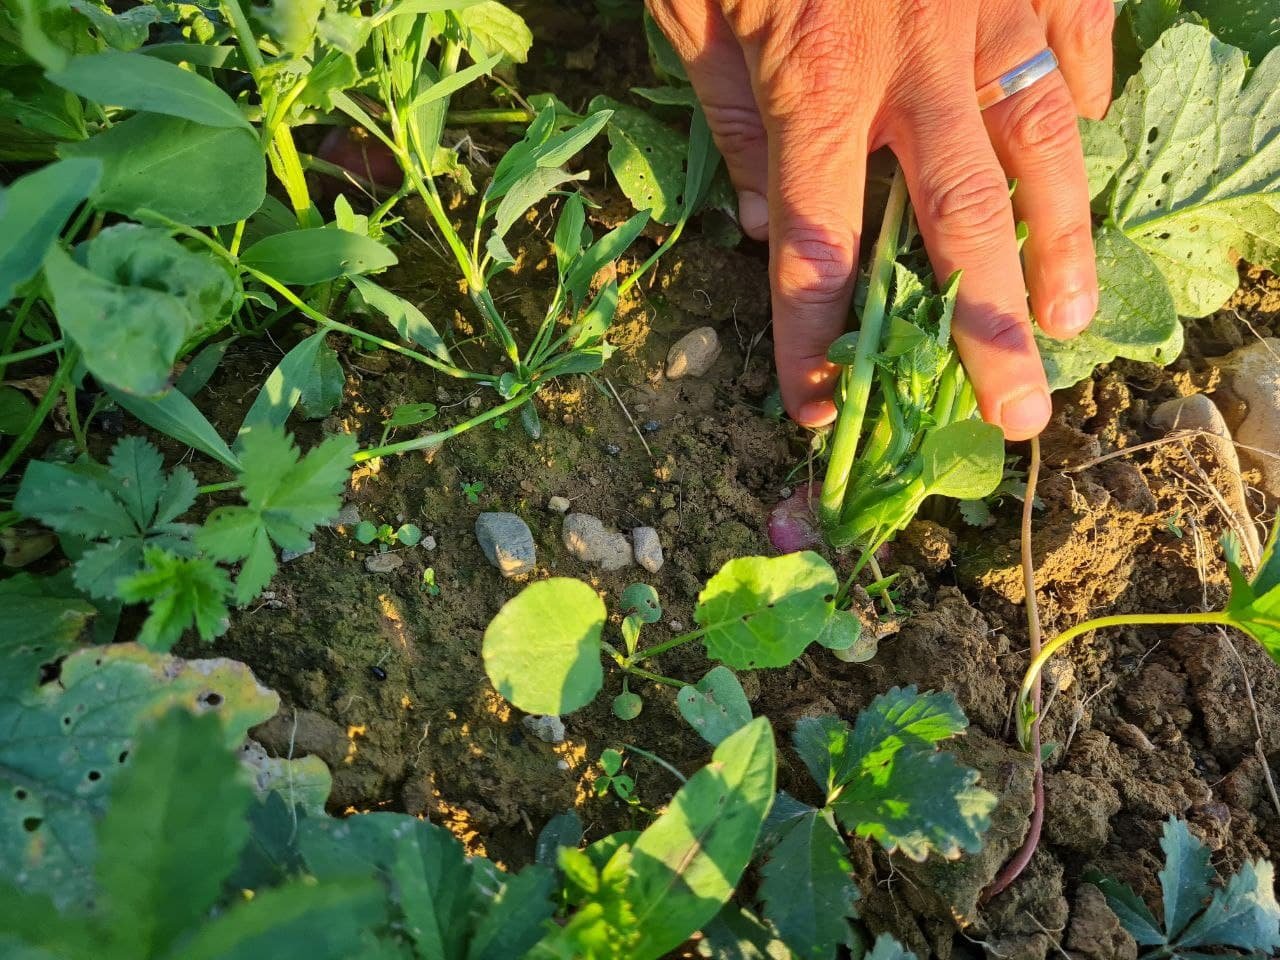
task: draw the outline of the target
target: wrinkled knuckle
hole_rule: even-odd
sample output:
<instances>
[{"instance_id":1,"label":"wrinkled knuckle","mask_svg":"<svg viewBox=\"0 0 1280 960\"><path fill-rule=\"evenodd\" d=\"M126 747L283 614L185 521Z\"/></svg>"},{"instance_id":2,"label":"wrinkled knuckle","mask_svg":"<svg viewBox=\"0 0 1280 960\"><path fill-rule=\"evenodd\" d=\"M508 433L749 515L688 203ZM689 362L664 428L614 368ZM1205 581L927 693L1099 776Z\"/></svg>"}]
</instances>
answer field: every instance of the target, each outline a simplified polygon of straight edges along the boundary
<instances>
[{"instance_id":1,"label":"wrinkled knuckle","mask_svg":"<svg viewBox=\"0 0 1280 960\"><path fill-rule=\"evenodd\" d=\"M985 344L1002 353L1020 353L1026 348L1030 334L1028 318L1008 313L1002 313L993 318L981 333L981 339Z\"/></svg>"},{"instance_id":2,"label":"wrinkled knuckle","mask_svg":"<svg viewBox=\"0 0 1280 960\"><path fill-rule=\"evenodd\" d=\"M945 174L930 192L926 210L930 219L941 234L952 239L976 242L997 240L1007 225L1009 205L1007 186L1001 176L987 165L957 161L949 165L952 171Z\"/></svg>"},{"instance_id":3,"label":"wrinkled knuckle","mask_svg":"<svg viewBox=\"0 0 1280 960\"><path fill-rule=\"evenodd\" d=\"M1069 150L1076 145L1078 137L1075 107L1064 84L1055 83L1038 92L1034 87L1013 99L1007 123L1008 138L1013 150L1026 152L1059 154Z\"/></svg>"},{"instance_id":4,"label":"wrinkled knuckle","mask_svg":"<svg viewBox=\"0 0 1280 960\"><path fill-rule=\"evenodd\" d=\"M840 240L830 233L811 229L790 229L781 239L776 260L775 283L779 295L795 302L808 305L823 305L835 302L847 294L854 267L855 256L852 243Z\"/></svg>"},{"instance_id":5,"label":"wrinkled knuckle","mask_svg":"<svg viewBox=\"0 0 1280 960\"><path fill-rule=\"evenodd\" d=\"M727 155L740 154L763 150L766 146L766 137L758 113L753 106L704 102L703 107L710 127L722 152Z\"/></svg>"}]
</instances>

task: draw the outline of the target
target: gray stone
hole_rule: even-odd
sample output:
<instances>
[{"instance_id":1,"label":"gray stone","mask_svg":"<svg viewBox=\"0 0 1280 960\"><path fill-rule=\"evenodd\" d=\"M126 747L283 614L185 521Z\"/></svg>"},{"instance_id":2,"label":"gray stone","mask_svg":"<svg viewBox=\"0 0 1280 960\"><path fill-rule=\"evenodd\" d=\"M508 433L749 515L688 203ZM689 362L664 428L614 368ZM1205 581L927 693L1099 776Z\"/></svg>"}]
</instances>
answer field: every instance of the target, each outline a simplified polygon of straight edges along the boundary
<instances>
[{"instance_id":1,"label":"gray stone","mask_svg":"<svg viewBox=\"0 0 1280 960\"><path fill-rule=\"evenodd\" d=\"M599 519L588 514L571 513L565 516L562 534L562 540L566 548L579 560L597 565L605 570L615 570L629 565L632 560L632 548L626 537L616 531L607 530Z\"/></svg>"},{"instance_id":2,"label":"gray stone","mask_svg":"<svg viewBox=\"0 0 1280 960\"><path fill-rule=\"evenodd\" d=\"M536 563L536 550L530 529L520 517L511 513L485 512L478 515L475 525L475 534L488 561L507 578L520 576L532 572Z\"/></svg>"},{"instance_id":3,"label":"gray stone","mask_svg":"<svg viewBox=\"0 0 1280 960\"><path fill-rule=\"evenodd\" d=\"M1258 468L1262 476L1262 487L1270 497L1280 498L1280 462L1274 455L1280 448L1280 338L1268 338L1251 344L1233 352L1219 364L1226 375L1228 390L1246 406L1248 412L1234 431L1235 439L1241 444L1265 452L1259 454L1243 448L1240 456Z\"/></svg>"},{"instance_id":4,"label":"gray stone","mask_svg":"<svg viewBox=\"0 0 1280 960\"><path fill-rule=\"evenodd\" d=\"M566 498L562 496L552 496L548 501L548 509L554 512L562 514L567 513L571 506L571 502Z\"/></svg>"},{"instance_id":5,"label":"gray stone","mask_svg":"<svg viewBox=\"0 0 1280 960\"><path fill-rule=\"evenodd\" d=\"M314 541L309 541L304 549L297 551L286 549L281 549L280 559L282 563L288 563L301 557L315 552L316 548Z\"/></svg>"},{"instance_id":6,"label":"gray stone","mask_svg":"<svg viewBox=\"0 0 1280 960\"><path fill-rule=\"evenodd\" d=\"M423 550L430 552L436 550L438 545L435 536L431 535L425 535L420 544Z\"/></svg>"},{"instance_id":7,"label":"gray stone","mask_svg":"<svg viewBox=\"0 0 1280 960\"><path fill-rule=\"evenodd\" d=\"M403 557L396 553L375 553L366 557L364 563L366 570L371 573L391 573L403 565L404 561Z\"/></svg>"},{"instance_id":8,"label":"gray stone","mask_svg":"<svg viewBox=\"0 0 1280 960\"><path fill-rule=\"evenodd\" d=\"M522 718L522 725L534 736L547 743L562 743L565 738L565 727L560 717L555 715L532 715Z\"/></svg>"},{"instance_id":9,"label":"gray stone","mask_svg":"<svg viewBox=\"0 0 1280 960\"><path fill-rule=\"evenodd\" d=\"M358 525L361 519L357 505L351 502L346 502L342 507L338 514L329 525L330 527L347 526L353 526Z\"/></svg>"},{"instance_id":10,"label":"gray stone","mask_svg":"<svg viewBox=\"0 0 1280 960\"><path fill-rule=\"evenodd\" d=\"M710 368L720 353L721 347L716 329L710 327L700 327L685 335L672 346L667 356L666 371L667 378L673 380L685 377L696 377L705 374Z\"/></svg>"},{"instance_id":11,"label":"gray stone","mask_svg":"<svg viewBox=\"0 0 1280 960\"><path fill-rule=\"evenodd\" d=\"M1261 551L1261 542L1255 525L1251 519L1238 457L1229 428L1220 410L1205 394L1195 395L1169 400L1156 408L1152 415L1152 421L1155 426L1170 433L1182 430L1196 430L1204 432L1199 441L1210 449L1216 462L1228 475L1228 482L1220 487L1224 501L1236 520L1232 527L1245 539L1245 547L1248 557L1259 558Z\"/></svg>"},{"instance_id":12,"label":"gray stone","mask_svg":"<svg viewBox=\"0 0 1280 960\"><path fill-rule=\"evenodd\" d=\"M654 527L636 527L632 531L632 543L635 559L638 564L650 573L657 573L663 565L664 559L663 549L658 532Z\"/></svg>"}]
</instances>

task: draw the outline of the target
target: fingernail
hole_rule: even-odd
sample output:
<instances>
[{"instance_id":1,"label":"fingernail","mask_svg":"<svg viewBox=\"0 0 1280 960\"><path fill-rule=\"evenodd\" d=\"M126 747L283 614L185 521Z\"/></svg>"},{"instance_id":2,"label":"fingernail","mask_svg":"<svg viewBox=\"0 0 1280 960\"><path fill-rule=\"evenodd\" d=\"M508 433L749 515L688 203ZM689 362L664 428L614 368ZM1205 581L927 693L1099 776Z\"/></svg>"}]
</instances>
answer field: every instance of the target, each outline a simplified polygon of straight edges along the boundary
<instances>
[{"instance_id":1,"label":"fingernail","mask_svg":"<svg viewBox=\"0 0 1280 960\"><path fill-rule=\"evenodd\" d=\"M1098 308L1098 294L1096 290L1078 290L1055 302L1052 307L1054 333L1064 336L1073 336L1083 331L1091 322Z\"/></svg>"},{"instance_id":2,"label":"fingernail","mask_svg":"<svg viewBox=\"0 0 1280 960\"><path fill-rule=\"evenodd\" d=\"M829 401L815 401L803 404L797 412L795 419L800 425L808 427L820 427L826 425L835 419L836 410L834 404Z\"/></svg>"},{"instance_id":3,"label":"fingernail","mask_svg":"<svg viewBox=\"0 0 1280 960\"><path fill-rule=\"evenodd\" d=\"M1046 425L1051 415L1052 409L1049 393L1044 386L1037 385L1024 388L1003 401L1000 409L999 424L1011 438L1022 439L1038 434Z\"/></svg>"},{"instance_id":4,"label":"fingernail","mask_svg":"<svg viewBox=\"0 0 1280 960\"><path fill-rule=\"evenodd\" d=\"M769 214L767 199L759 193L751 190L743 190L738 197L739 223L744 232L755 239L763 239L767 237Z\"/></svg>"}]
</instances>

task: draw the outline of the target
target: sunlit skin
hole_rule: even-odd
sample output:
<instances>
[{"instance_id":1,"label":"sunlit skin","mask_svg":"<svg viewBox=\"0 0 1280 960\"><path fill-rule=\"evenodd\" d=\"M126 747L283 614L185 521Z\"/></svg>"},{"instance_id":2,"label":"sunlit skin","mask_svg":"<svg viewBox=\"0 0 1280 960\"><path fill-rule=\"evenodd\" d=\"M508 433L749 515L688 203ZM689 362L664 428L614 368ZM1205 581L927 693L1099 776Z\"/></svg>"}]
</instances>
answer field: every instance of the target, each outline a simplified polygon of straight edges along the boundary
<instances>
[{"instance_id":1,"label":"sunlit skin","mask_svg":"<svg viewBox=\"0 0 1280 960\"><path fill-rule=\"evenodd\" d=\"M1076 114L1098 118L1107 108L1111 91L1113 7L1107 0L648 0L649 9L685 63L738 194L741 225L749 236L768 241L777 367L784 404L795 421L821 427L836 417L831 396L837 369L825 360L826 348L846 327L860 242L866 156L887 145L903 165L924 240L938 276L964 270L953 333L986 419L1001 426L1010 440L1038 434L1050 418L1050 400L1029 317L1051 336L1065 339L1081 332L1093 318L1098 301L1086 176ZM976 89L1049 46L1062 68L983 113L978 107ZM1018 219L1027 223L1031 235L1020 257L1014 232ZM1018 181L1011 201L1007 181Z\"/></svg>"}]
</instances>

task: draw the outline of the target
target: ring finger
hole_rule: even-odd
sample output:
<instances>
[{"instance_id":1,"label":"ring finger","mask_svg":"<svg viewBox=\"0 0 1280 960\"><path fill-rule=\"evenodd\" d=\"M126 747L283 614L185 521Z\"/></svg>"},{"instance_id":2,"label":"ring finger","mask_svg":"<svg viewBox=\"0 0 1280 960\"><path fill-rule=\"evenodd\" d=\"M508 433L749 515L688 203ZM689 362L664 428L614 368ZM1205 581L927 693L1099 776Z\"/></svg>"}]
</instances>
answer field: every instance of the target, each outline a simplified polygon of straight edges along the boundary
<instances>
[{"instance_id":1,"label":"ring finger","mask_svg":"<svg viewBox=\"0 0 1280 960\"><path fill-rule=\"evenodd\" d=\"M1073 100L1062 74L1057 69L1028 88L988 108L983 115L992 144L1007 176L1018 182L1013 198L1016 216L1027 223L1029 233L1025 250L1025 274L1033 313L1042 329L1053 337L1070 337L1084 330L1099 304L1087 181ZM980 83L1030 59L1048 46L1038 18L1024 0L998 3L999 11L980 17L976 64ZM999 24L985 30L982 24Z\"/></svg>"}]
</instances>

